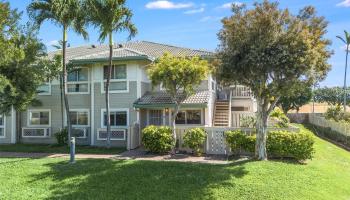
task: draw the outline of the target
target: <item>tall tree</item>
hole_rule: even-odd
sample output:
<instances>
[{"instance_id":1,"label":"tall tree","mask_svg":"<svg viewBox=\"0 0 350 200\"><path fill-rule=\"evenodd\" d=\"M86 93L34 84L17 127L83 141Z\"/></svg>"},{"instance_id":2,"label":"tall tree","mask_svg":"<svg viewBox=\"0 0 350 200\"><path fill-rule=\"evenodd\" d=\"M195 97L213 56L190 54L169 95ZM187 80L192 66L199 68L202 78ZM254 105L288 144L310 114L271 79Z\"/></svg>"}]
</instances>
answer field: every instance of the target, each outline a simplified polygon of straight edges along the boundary
<instances>
[{"instance_id":1,"label":"tall tree","mask_svg":"<svg viewBox=\"0 0 350 200\"><path fill-rule=\"evenodd\" d=\"M67 33L68 29L71 29L85 38L87 38L88 35L84 28L86 18L82 8L82 2L79 0L35 0L29 5L27 9L30 17L40 26L44 21L51 21L58 25L62 28L62 55L63 77L63 93L66 112L67 123L68 127L68 135L70 139L72 130L69 108L69 104L66 92L67 84L67 66L66 53L67 37Z\"/></svg>"},{"instance_id":2,"label":"tall tree","mask_svg":"<svg viewBox=\"0 0 350 200\"><path fill-rule=\"evenodd\" d=\"M340 106L345 103L343 102L344 98L344 94L346 90L340 87L325 87L323 88L319 88L315 90L314 91L314 98L316 102L322 103L326 103L333 106ZM349 98L349 94L345 94L347 95L347 100L346 105L348 105L350 100Z\"/></svg>"},{"instance_id":3,"label":"tall tree","mask_svg":"<svg viewBox=\"0 0 350 200\"><path fill-rule=\"evenodd\" d=\"M109 63L107 71L107 80L105 86L105 100L106 104L107 124L107 147L110 147L111 130L110 117L109 90L110 86L111 74L113 62L113 33L118 32L127 31L129 34L129 39L134 36L138 32L135 26L131 20L133 15L131 10L126 6L126 0L85 0L85 6L87 12L88 20L95 28L99 28L100 31L99 38L100 41L104 41L107 37L109 41Z\"/></svg>"},{"instance_id":4,"label":"tall tree","mask_svg":"<svg viewBox=\"0 0 350 200\"><path fill-rule=\"evenodd\" d=\"M176 125L175 120L180 108L182 102L187 98L194 93L194 88L199 85L201 81L205 79L209 72L208 62L206 60L202 60L198 57L187 58L185 57L175 57L170 54L166 53L154 63L150 65L150 67L148 71L149 77L153 86L163 85L162 86L170 96L174 105L174 110L172 116L172 120L173 136L176 142Z\"/></svg>"},{"instance_id":5,"label":"tall tree","mask_svg":"<svg viewBox=\"0 0 350 200\"><path fill-rule=\"evenodd\" d=\"M281 97L289 94L294 84L301 80L310 84L325 77L331 66L326 62L331 54L327 48L331 41L323 38L326 32L327 23L323 17L316 16L314 7L306 7L300 11L299 15L292 15L288 9L280 10L277 2L270 3L266 0L261 3L255 3L253 9L246 9L245 6L232 6L233 15L222 20L223 28L219 33L219 37L221 44L219 47L219 56L222 62L219 73L223 81L229 83L233 84L237 82L250 87L257 101L258 110L257 115L257 135L255 155L260 160L267 160L266 146L267 132L267 122L269 114L274 108L276 104Z\"/></svg>"},{"instance_id":6,"label":"tall tree","mask_svg":"<svg viewBox=\"0 0 350 200\"><path fill-rule=\"evenodd\" d=\"M347 75L348 56L349 52L350 40L350 36L348 32L344 30L344 38L340 36L335 36L338 38L346 45L346 52L345 67L344 78L344 82L343 91L344 89L343 104L344 112L346 112L347 97L347 93L346 89L347 89L346 83Z\"/></svg>"},{"instance_id":7,"label":"tall tree","mask_svg":"<svg viewBox=\"0 0 350 200\"><path fill-rule=\"evenodd\" d=\"M59 67L56 62L45 59L46 55L46 50L45 46L37 37L37 32L36 27L29 23L24 26L20 24L21 17L21 13L18 13L17 10L11 10L9 4L7 3L0 2L0 45L1 49L0 54L0 105L0 113L5 113L9 112L12 106L18 111L23 111L36 100L37 92L37 88L46 81L47 78L51 78L56 76L59 70Z\"/></svg>"}]
</instances>

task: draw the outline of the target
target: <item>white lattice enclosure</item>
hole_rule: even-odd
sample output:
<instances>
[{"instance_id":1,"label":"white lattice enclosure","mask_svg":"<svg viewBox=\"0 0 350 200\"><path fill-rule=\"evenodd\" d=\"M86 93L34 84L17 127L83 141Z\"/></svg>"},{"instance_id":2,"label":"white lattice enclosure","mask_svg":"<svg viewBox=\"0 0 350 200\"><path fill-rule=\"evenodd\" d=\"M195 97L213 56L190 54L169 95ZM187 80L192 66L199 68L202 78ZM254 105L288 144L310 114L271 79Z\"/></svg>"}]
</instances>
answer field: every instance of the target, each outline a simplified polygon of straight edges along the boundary
<instances>
[{"instance_id":1,"label":"white lattice enclosure","mask_svg":"<svg viewBox=\"0 0 350 200\"><path fill-rule=\"evenodd\" d=\"M27 127L29 128L22 128L22 137L26 137L30 138L28 137L37 138L42 138L49 137L50 135L50 128L31 128Z\"/></svg>"},{"instance_id":2,"label":"white lattice enclosure","mask_svg":"<svg viewBox=\"0 0 350 200\"><path fill-rule=\"evenodd\" d=\"M126 140L126 131L128 130L124 129L112 129L111 132L111 140ZM97 139L100 140L107 140L107 130L105 129L98 129Z\"/></svg>"}]
</instances>

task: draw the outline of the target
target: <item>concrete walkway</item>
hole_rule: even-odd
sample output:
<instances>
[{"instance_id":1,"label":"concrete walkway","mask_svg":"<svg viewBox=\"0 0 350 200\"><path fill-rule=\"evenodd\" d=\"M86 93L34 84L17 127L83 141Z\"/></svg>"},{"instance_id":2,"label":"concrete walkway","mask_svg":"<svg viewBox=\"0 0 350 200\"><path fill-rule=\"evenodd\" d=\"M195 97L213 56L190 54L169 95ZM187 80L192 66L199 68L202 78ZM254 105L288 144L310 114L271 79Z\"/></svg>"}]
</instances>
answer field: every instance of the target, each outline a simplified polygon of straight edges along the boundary
<instances>
[{"instance_id":1,"label":"concrete walkway","mask_svg":"<svg viewBox=\"0 0 350 200\"><path fill-rule=\"evenodd\" d=\"M114 155L87 154L76 154L76 159L105 159L128 160L137 160L160 161L166 161L185 162L198 163L221 164L228 164L233 162L229 161L227 156L213 156L215 155L197 157L186 154L181 154L171 155L167 154L163 155L155 154L151 154L146 151L142 149L138 149L134 150L126 151L120 154ZM5 158L69 158L69 154L42 153L30 153L8 152L0 152L0 157Z\"/></svg>"}]
</instances>

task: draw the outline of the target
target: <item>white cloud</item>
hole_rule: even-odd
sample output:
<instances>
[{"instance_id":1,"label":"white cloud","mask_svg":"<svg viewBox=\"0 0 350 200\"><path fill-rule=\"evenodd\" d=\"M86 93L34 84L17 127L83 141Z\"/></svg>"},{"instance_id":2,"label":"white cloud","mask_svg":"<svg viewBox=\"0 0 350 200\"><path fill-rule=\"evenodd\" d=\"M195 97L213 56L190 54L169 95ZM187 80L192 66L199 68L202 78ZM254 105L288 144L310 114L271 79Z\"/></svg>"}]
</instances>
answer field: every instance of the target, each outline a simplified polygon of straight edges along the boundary
<instances>
[{"instance_id":1,"label":"white cloud","mask_svg":"<svg viewBox=\"0 0 350 200\"><path fill-rule=\"evenodd\" d=\"M350 7L350 0L345 0L337 4L337 6L348 7Z\"/></svg>"},{"instance_id":2,"label":"white cloud","mask_svg":"<svg viewBox=\"0 0 350 200\"><path fill-rule=\"evenodd\" d=\"M216 8L223 9L229 9L232 7L232 3L233 4L237 6L240 6L244 4L240 2L229 2L231 3L226 3Z\"/></svg>"},{"instance_id":3,"label":"white cloud","mask_svg":"<svg viewBox=\"0 0 350 200\"><path fill-rule=\"evenodd\" d=\"M202 18L201 17L200 22L217 21L220 20L224 17L209 16L206 16Z\"/></svg>"},{"instance_id":4,"label":"white cloud","mask_svg":"<svg viewBox=\"0 0 350 200\"><path fill-rule=\"evenodd\" d=\"M184 12L184 14L192 14L201 13L205 11L205 9L206 8L202 7L198 9L189 10Z\"/></svg>"},{"instance_id":5,"label":"white cloud","mask_svg":"<svg viewBox=\"0 0 350 200\"><path fill-rule=\"evenodd\" d=\"M188 3L175 3L171 1L165 0L159 0L157 1L153 1L146 4L145 7L148 9L179 9L190 8L194 6L194 4L190 2Z\"/></svg>"}]
</instances>

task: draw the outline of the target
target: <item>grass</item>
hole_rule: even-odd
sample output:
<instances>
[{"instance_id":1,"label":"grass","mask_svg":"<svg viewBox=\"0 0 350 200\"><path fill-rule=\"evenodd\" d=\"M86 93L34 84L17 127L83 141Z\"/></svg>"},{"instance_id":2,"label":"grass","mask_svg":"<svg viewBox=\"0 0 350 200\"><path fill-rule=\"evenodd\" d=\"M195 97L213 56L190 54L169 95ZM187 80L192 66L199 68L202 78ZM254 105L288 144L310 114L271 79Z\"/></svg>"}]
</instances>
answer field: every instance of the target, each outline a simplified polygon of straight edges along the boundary
<instances>
[{"instance_id":1,"label":"grass","mask_svg":"<svg viewBox=\"0 0 350 200\"><path fill-rule=\"evenodd\" d=\"M129 161L86 159L79 160L73 165L68 164L67 160L59 158L25 159L4 158L0 159L0 199L247 199L251 200L258 199L286 199L297 200L302 199L333 200L350 199L350 153L332 144L315 137L315 157L304 165L291 162L274 160L261 162L255 161L236 162L230 165L218 165L170 162L144 161Z\"/></svg>"},{"instance_id":2,"label":"grass","mask_svg":"<svg viewBox=\"0 0 350 200\"><path fill-rule=\"evenodd\" d=\"M37 153L69 153L69 147L66 145L62 146L54 145L32 144L12 144L10 145L0 145L0 152L16 152ZM117 154L122 152L125 151L125 148L112 148L108 149L103 147L81 146L76 146L76 153L85 154Z\"/></svg>"}]
</instances>

